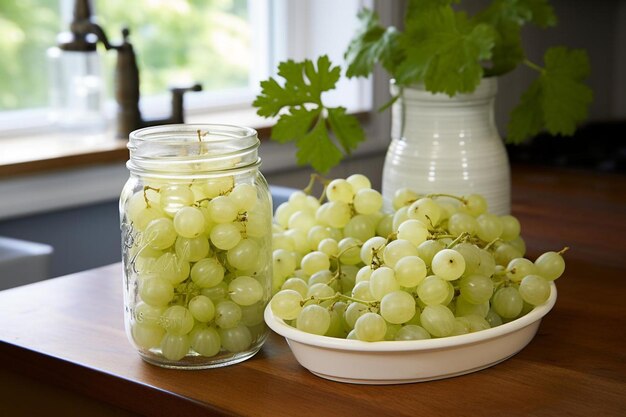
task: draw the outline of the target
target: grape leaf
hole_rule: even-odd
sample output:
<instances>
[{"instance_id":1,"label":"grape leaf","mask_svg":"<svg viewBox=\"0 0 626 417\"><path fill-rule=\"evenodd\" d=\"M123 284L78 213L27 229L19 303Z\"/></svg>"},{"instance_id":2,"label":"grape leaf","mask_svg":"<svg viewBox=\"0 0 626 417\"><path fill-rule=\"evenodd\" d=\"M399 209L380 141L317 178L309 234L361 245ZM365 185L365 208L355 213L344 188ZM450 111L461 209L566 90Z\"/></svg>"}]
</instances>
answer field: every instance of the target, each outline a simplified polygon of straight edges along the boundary
<instances>
[{"instance_id":1,"label":"grape leaf","mask_svg":"<svg viewBox=\"0 0 626 417\"><path fill-rule=\"evenodd\" d=\"M318 123L316 123L313 129L304 136L296 140L296 144L298 148L296 155L298 164L302 165L309 164L318 172L325 173L331 168L337 165L341 160L343 155L331 140L328 133L325 121L322 119L318 119Z\"/></svg>"},{"instance_id":2,"label":"grape leaf","mask_svg":"<svg viewBox=\"0 0 626 417\"><path fill-rule=\"evenodd\" d=\"M469 21L463 13L457 13L448 7L432 7L415 14L413 18L407 21L407 35L405 43L407 57L397 70L397 79L401 85L423 82L427 90L433 92L442 92L452 96L460 92L472 92L482 79L483 71L480 61L490 58L495 39L495 33L492 27L486 24L475 24Z\"/></svg>"},{"instance_id":3,"label":"grape leaf","mask_svg":"<svg viewBox=\"0 0 626 417\"><path fill-rule=\"evenodd\" d=\"M585 120L587 116L587 109L593 98L592 90L583 81L589 74L589 64L587 55L584 50L572 50L562 47L549 48L544 57L545 66L538 79L533 82L528 90L522 97L520 104L513 110L508 128L508 142L519 143L536 134L544 128L552 135L572 135L575 131L577 124Z\"/></svg>"},{"instance_id":4,"label":"grape leaf","mask_svg":"<svg viewBox=\"0 0 626 417\"><path fill-rule=\"evenodd\" d=\"M528 22L533 23L541 27L553 26L556 22L556 17L552 8L547 0L495 0L483 11L474 17L475 23L485 23L491 25L496 32L495 44L491 60L491 66L484 71L487 76L504 74L513 70L524 60L524 54L521 42L521 27Z\"/></svg>"},{"instance_id":5,"label":"grape leaf","mask_svg":"<svg viewBox=\"0 0 626 417\"><path fill-rule=\"evenodd\" d=\"M360 27L350 43L344 57L348 63L348 67L346 71L346 76L350 78L362 76L363 77L368 76L373 70L376 63L380 62L391 74L402 59L402 52L399 48L398 41L400 34L394 27L382 28L379 23L379 18L376 12L368 9L362 9L357 16L360 22Z\"/></svg>"},{"instance_id":6,"label":"grape leaf","mask_svg":"<svg viewBox=\"0 0 626 417\"><path fill-rule=\"evenodd\" d=\"M321 93L334 89L340 77L341 68L332 64L327 56L320 56L315 64L311 59L298 62L290 60L279 64L278 76L284 79L282 86L274 77L261 82L262 91L256 98L253 104L257 109L257 114L264 117L280 116L271 132L271 138L281 143L294 142L298 149L296 156L299 164L309 164L316 170L324 174L344 157L338 146L341 146L348 155L366 138L357 118L346 114L346 109L342 107L329 108L324 106Z\"/></svg>"}]
</instances>

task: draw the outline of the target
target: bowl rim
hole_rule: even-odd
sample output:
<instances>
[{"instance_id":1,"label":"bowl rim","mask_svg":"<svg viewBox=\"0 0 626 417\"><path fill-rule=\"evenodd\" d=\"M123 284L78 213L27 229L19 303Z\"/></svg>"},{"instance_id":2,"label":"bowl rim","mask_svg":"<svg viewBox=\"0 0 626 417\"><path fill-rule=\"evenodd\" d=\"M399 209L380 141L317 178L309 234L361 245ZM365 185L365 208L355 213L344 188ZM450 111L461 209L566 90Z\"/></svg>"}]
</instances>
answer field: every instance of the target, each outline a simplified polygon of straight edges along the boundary
<instances>
[{"instance_id":1,"label":"bowl rim","mask_svg":"<svg viewBox=\"0 0 626 417\"><path fill-rule=\"evenodd\" d=\"M269 302L264 312L265 322L273 331L289 340L309 345L338 350L380 352L424 351L473 344L489 339L494 339L514 332L541 320L554 306L557 296L557 291L554 282L550 282L551 292L547 301L543 304L538 306L522 317L496 327L462 335L411 341L386 341L370 342L315 335L299 330L288 325L281 319L275 316L271 310Z\"/></svg>"}]
</instances>

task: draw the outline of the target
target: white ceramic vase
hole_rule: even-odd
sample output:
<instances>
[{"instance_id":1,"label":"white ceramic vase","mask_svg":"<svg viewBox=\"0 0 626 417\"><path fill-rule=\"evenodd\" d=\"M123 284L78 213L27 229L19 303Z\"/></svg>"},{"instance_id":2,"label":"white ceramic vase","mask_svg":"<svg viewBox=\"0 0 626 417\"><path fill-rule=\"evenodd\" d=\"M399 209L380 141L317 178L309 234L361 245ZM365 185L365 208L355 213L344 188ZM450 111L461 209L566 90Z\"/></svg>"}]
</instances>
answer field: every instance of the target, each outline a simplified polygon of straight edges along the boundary
<instances>
[{"instance_id":1,"label":"white ceramic vase","mask_svg":"<svg viewBox=\"0 0 626 417\"><path fill-rule=\"evenodd\" d=\"M453 97L443 94L433 94L419 87L404 88L401 99L396 102L392 108L391 143L387 153L383 171L382 195L390 202L398 188L407 187L421 193L448 193L458 195L467 195L471 193L479 193L487 199L490 212L502 215L510 213L510 168L505 148L494 123L494 104L497 87L497 78L485 78L473 93L457 95ZM392 94L397 94L399 88L392 83Z\"/></svg>"}]
</instances>

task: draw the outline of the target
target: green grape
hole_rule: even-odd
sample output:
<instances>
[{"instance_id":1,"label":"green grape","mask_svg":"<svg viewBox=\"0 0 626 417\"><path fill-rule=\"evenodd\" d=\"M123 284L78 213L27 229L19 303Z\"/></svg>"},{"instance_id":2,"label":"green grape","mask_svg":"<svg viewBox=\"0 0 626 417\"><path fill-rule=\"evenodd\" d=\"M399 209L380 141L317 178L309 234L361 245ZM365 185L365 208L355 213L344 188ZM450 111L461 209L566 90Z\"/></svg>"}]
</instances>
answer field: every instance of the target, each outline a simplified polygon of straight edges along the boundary
<instances>
[{"instance_id":1,"label":"green grape","mask_svg":"<svg viewBox=\"0 0 626 417\"><path fill-rule=\"evenodd\" d=\"M448 295L442 304L447 306L450 305L450 304L454 297L455 293L455 288L450 281L446 281L448 288ZM454 305L451 307L454 308Z\"/></svg>"},{"instance_id":2,"label":"green grape","mask_svg":"<svg viewBox=\"0 0 626 417\"><path fill-rule=\"evenodd\" d=\"M409 241L416 247L428 239L429 233L428 229L423 223L418 220L412 219L408 219L401 223L397 230L398 230L397 238Z\"/></svg>"},{"instance_id":3,"label":"green grape","mask_svg":"<svg viewBox=\"0 0 626 417\"><path fill-rule=\"evenodd\" d=\"M418 246L417 249L418 253L417 254L425 263L427 267L431 267L432 260L436 253L445 248L445 247L440 241L436 240L427 240Z\"/></svg>"},{"instance_id":4,"label":"green grape","mask_svg":"<svg viewBox=\"0 0 626 417\"><path fill-rule=\"evenodd\" d=\"M215 307L215 321L216 325L223 329L236 327L239 323L241 319L242 315L242 311L238 304L234 302L229 300L225 300L218 303Z\"/></svg>"},{"instance_id":5,"label":"green grape","mask_svg":"<svg viewBox=\"0 0 626 417\"><path fill-rule=\"evenodd\" d=\"M360 316L356 321L354 329L358 340L367 341L371 342L384 340L387 329L386 321L380 315L370 312Z\"/></svg>"},{"instance_id":6,"label":"green grape","mask_svg":"<svg viewBox=\"0 0 626 417\"><path fill-rule=\"evenodd\" d=\"M216 329L211 327L206 327L192 332L191 337L191 348L200 355L207 357L215 356L220 351L221 343L221 339Z\"/></svg>"},{"instance_id":7,"label":"green grape","mask_svg":"<svg viewBox=\"0 0 626 417\"><path fill-rule=\"evenodd\" d=\"M297 229L302 231L308 233L311 228L316 225L316 220L313 214L310 213L306 210L297 211L290 216L288 223L288 229Z\"/></svg>"},{"instance_id":8,"label":"green grape","mask_svg":"<svg viewBox=\"0 0 626 417\"><path fill-rule=\"evenodd\" d=\"M320 224L324 224L334 228L342 228L346 226L351 218L351 208L347 203L340 201L331 201L321 205L316 214L316 219Z\"/></svg>"},{"instance_id":9,"label":"green grape","mask_svg":"<svg viewBox=\"0 0 626 417\"><path fill-rule=\"evenodd\" d=\"M414 315L409 321L404 324L406 325L421 325L421 311L416 305L416 311Z\"/></svg>"},{"instance_id":10,"label":"green grape","mask_svg":"<svg viewBox=\"0 0 626 417\"><path fill-rule=\"evenodd\" d=\"M461 279L459 284L460 292L464 299L473 304L482 304L489 301L493 294L494 288L492 280L484 276L475 274L475 275L466 276Z\"/></svg>"},{"instance_id":11,"label":"green grape","mask_svg":"<svg viewBox=\"0 0 626 417\"><path fill-rule=\"evenodd\" d=\"M144 302L138 302L135 306L133 315L136 322L142 324L150 326L154 326L159 324L159 321L165 309L163 306L155 306L148 304Z\"/></svg>"},{"instance_id":12,"label":"green grape","mask_svg":"<svg viewBox=\"0 0 626 417\"><path fill-rule=\"evenodd\" d=\"M337 310L333 308L330 312L330 322L329 327L324 336L343 338L346 336L346 332L344 329L342 316L344 311L340 310Z\"/></svg>"},{"instance_id":13,"label":"green grape","mask_svg":"<svg viewBox=\"0 0 626 417\"><path fill-rule=\"evenodd\" d=\"M502 230L501 238L505 241L510 241L516 238L520 235L521 227L520 222L514 216L510 215L505 215L500 217L501 222L503 227L503 232Z\"/></svg>"},{"instance_id":14,"label":"green grape","mask_svg":"<svg viewBox=\"0 0 626 417\"><path fill-rule=\"evenodd\" d=\"M361 261L360 256L360 251L361 243L359 240L352 238L348 237L341 240L338 245L340 254L341 254L340 259L341 263L349 265L355 265Z\"/></svg>"},{"instance_id":15,"label":"green grape","mask_svg":"<svg viewBox=\"0 0 626 417\"><path fill-rule=\"evenodd\" d=\"M455 317L454 328L450 336L455 336L467 334L470 332L470 325L468 321L468 320L463 317Z\"/></svg>"},{"instance_id":16,"label":"green grape","mask_svg":"<svg viewBox=\"0 0 626 417\"><path fill-rule=\"evenodd\" d=\"M493 256L487 251L483 249L479 249L480 264L478 268L475 273L483 276L490 277L494 275L496 265Z\"/></svg>"},{"instance_id":17,"label":"green grape","mask_svg":"<svg viewBox=\"0 0 626 417\"><path fill-rule=\"evenodd\" d=\"M490 307L489 301L483 303L477 304L471 303L465 299L463 295L461 295L456 298L455 312L457 316L465 316L474 314L485 318L489 311Z\"/></svg>"},{"instance_id":18,"label":"green grape","mask_svg":"<svg viewBox=\"0 0 626 417\"><path fill-rule=\"evenodd\" d=\"M469 325L469 332L475 332L488 329L491 327L488 321L484 318L479 315L474 314L461 317L466 320Z\"/></svg>"},{"instance_id":19,"label":"green grape","mask_svg":"<svg viewBox=\"0 0 626 417\"><path fill-rule=\"evenodd\" d=\"M330 260L327 254L319 251L314 251L305 255L302 259L301 263L301 267L307 275L312 275L319 271L326 270L330 269Z\"/></svg>"},{"instance_id":20,"label":"green grape","mask_svg":"<svg viewBox=\"0 0 626 417\"><path fill-rule=\"evenodd\" d=\"M183 261L192 262L196 262L209 255L210 247L207 237L201 236L194 238L177 237L175 244L175 251L178 258Z\"/></svg>"},{"instance_id":21,"label":"green grape","mask_svg":"<svg viewBox=\"0 0 626 417\"><path fill-rule=\"evenodd\" d=\"M296 267L296 257L294 253L288 250L282 249L277 249L273 251L273 273L279 277L284 278L291 275L295 271Z\"/></svg>"},{"instance_id":22,"label":"green grape","mask_svg":"<svg viewBox=\"0 0 626 417\"><path fill-rule=\"evenodd\" d=\"M209 203L208 207L211 218L214 222L219 224L230 223L236 220L238 213L237 207L233 201L229 196L219 196L212 199Z\"/></svg>"},{"instance_id":23,"label":"green grape","mask_svg":"<svg viewBox=\"0 0 626 417\"><path fill-rule=\"evenodd\" d=\"M431 267L434 274L443 279L449 281L455 280L462 276L465 270L465 261L463 256L457 251L450 249L443 249L435 254L431 263Z\"/></svg>"},{"instance_id":24,"label":"green grape","mask_svg":"<svg viewBox=\"0 0 626 417\"><path fill-rule=\"evenodd\" d=\"M417 287L417 294L420 300L426 305L432 305L443 304L448 297L449 291L448 283L440 277L432 275L425 278L423 282Z\"/></svg>"},{"instance_id":25,"label":"green grape","mask_svg":"<svg viewBox=\"0 0 626 417\"><path fill-rule=\"evenodd\" d=\"M503 322L501 317L492 309L490 309L485 318L486 320L489 324L491 328L496 327L502 324Z\"/></svg>"},{"instance_id":26,"label":"green grape","mask_svg":"<svg viewBox=\"0 0 626 417\"><path fill-rule=\"evenodd\" d=\"M270 231L267 225L268 224L267 213L251 211L247 213L247 217L245 221L245 230L248 237L257 238L266 237L264 236L269 235Z\"/></svg>"},{"instance_id":27,"label":"green grape","mask_svg":"<svg viewBox=\"0 0 626 417\"><path fill-rule=\"evenodd\" d=\"M466 243L461 243L454 246L453 249L458 252L462 255L465 261L465 270L464 275L470 275L474 273L478 268L480 264L480 257L479 248L474 245L470 243L464 242Z\"/></svg>"},{"instance_id":28,"label":"green grape","mask_svg":"<svg viewBox=\"0 0 626 417\"><path fill-rule=\"evenodd\" d=\"M383 257L385 265L391 268L394 268L397 262L401 259L407 256L418 256L418 250L410 241L402 239L397 239L387 244L384 249L383 253Z\"/></svg>"},{"instance_id":29,"label":"green grape","mask_svg":"<svg viewBox=\"0 0 626 417\"><path fill-rule=\"evenodd\" d=\"M359 270L357 267L349 265L342 265L341 272L339 275L338 280L340 283L339 289L344 293L350 293L355 285L356 281L356 276Z\"/></svg>"},{"instance_id":30,"label":"green grape","mask_svg":"<svg viewBox=\"0 0 626 417\"><path fill-rule=\"evenodd\" d=\"M437 203L430 198L426 197L418 200L411 204L408 209L407 214L409 218L418 220L428 227L433 227L437 225L441 216L441 209Z\"/></svg>"},{"instance_id":31,"label":"green grape","mask_svg":"<svg viewBox=\"0 0 626 417\"><path fill-rule=\"evenodd\" d=\"M164 250L173 245L177 237L177 235L172 222L169 218L157 218L149 223L143 233L143 242L144 242L154 249L160 250Z\"/></svg>"},{"instance_id":32,"label":"green grape","mask_svg":"<svg viewBox=\"0 0 626 417\"><path fill-rule=\"evenodd\" d=\"M393 224L394 214L386 214L380 219L376 227L376 234L379 236L389 236L393 231Z\"/></svg>"},{"instance_id":33,"label":"green grape","mask_svg":"<svg viewBox=\"0 0 626 417\"><path fill-rule=\"evenodd\" d=\"M346 180L352 187L353 191L357 194L359 190L368 189L372 188L370 180L364 175L360 174L354 174L349 176Z\"/></svg>"},{"instance_id":34,"label":"green grape","mask_svg":"<svg viewBox=\"0 0 626 417\"><path fill-rule=\"evenodd\" d=\"M132 338L139 347L146 349L151 349L159 346L166 332L158 325L139 323L133 323L131 329Z\"/></svg>"},{"instance_id":35,"label":"green grape","mask_svg":"<svg viewBox=\"0 0 626 417\"><path fill-rule=\"evenodd\" d=\"M496 215L486 213L482 214L476 219L478 224L476 231L477 236L482 240L486 242L490 242L500 237L502 233L503 229L502 222Z\"/></svg>"},{"instance_id":36,"label":"green grape","mask_svg":"<svg viewBox=\"0 0 626 417\"><path fill-rule=\"evenodd\" d=\"M304 307L297 316L297 328L308 333L320 335L325 335L330 326L330 314L328 309L316 304L312 304Z\"/></svg>"},{"instance_id":37,"label":"green grape","mask_svg":"<svg viewBox=\"0 0 626 417\"><path fill-rule=\"evenodd\" d=\"M324 253L329 256L332 256L336 257L339 253L339 248L338 243L335 239L331 238L325 238L319 242L318 246L316 249Z\"/></svg>"},{"instance_id":38,"label":"green grape","mask_svg":"<svg viewBox=\"0 0 626 417\"><path fill-rule=\"evenodd\" d=\"M335 290L328 285L324 283L317 283L309 286L306 297L314 297L318 299L321 298L331 297L335 294Z\"/></svg>"},{"instance_id":39,"label":"green grape","mask_svg":"<svg viewBox=\"0 0 626 417\"><path fill-rule=\"evenodd\" d=\"M309 250L306 232L298 229L291 229L284 232L286 236L290 237L294 244L294 251L300 254L301 256L309 252Z\"/></svg>"},{"instance_id":40,"label":"green grape","mask_svg":"<svg viewBox=\"0 0 626 417\"><path fill-rule=\"evenodd\" d=\"M508 242L510 245L514 247L524 256L526 252L526 246L524 241L522 237L518 235L518 237Z\"/></svg>"},{"instance_id":41,"label":"green grape","mask_svg":"<svg viewBox=\"0 0 626 417\"><path fill-rule=\"evenodd\" d=\"M344 228L344 237L350 237L355 238L361 241L365 241L369 239L375 235L375 223L371 220L369 216L358 214L351 218Z\"/></svg>"},{"instance_id":42,"label":"green grape","mask_svg":"<svg viewBox=\"0 0 626 417\"><path fill-rule=\"evenodd\" d=\"M197 262L191 269L191 278L193 282L201 288L208 288L216 286L223 280L225 271L224 268L216 258L206 258Z\"/></svg>"},{"instance_id":43,"label":"green grape","mask_svg":"<svg viewBox=\"0 0 626 417\"><path fill-rule=\"evenodd\" d=\"M210 298L204 295L198 295L193 298L189 301L188 308L195 320L205 323L213 319L215 315L215 308L214 304Z\"/></svg>"},{"instance_id":44,"label":"green grape","mask_svg":"<svg viewBox=\"0 0 626 417\"><path fill-rule=\"evenodd\" d=\"M525 276L529 275L536 274L536 269L535 264L531 261L525 258L520 257L511 260L508 265L506 269L507 271L506 276L514 282L520 282Z\"/></svg>"},{"instance_id":45,"label":"green grape","mask_svg":"<svg viewBox=\"0 0 626 417\"><path fill-rule=\"evenodd\" d=\"M540 275L544 278L549 281L553 281L560 277L563 273L565 269L565 263L562 256L556 252L546 252L536 259L535 264L537 271L538 275Z\"/></svg>"},{"instance_id":46,"label":"green grape","mask_svg":"<svg viewBox=\"0 0 626 417\"><path fill-rule=\"evenodd\" d=\"M193 193L187 185L169 184L161 187L159 192L160 196L160 204L163 211L172 217L181 209L186 206L191 206L194 202L194 197Z\"/></svg>"},{"instance_id":47,"label":"green grape","mask_svg":"<svg viewBox=\"0 0 626 417\"><path fill-rule=\"evenodd\" d=\"M252 345L252 335L248 327L241 324L231 328L220 328L218 331L221 340L221 344L224 349L233 353L246 351Z\"/></svg>"},{"instance_id":48,"label":"green grape","mask_svg":"<svg viewBox=\"0 0 626 417\"><path fill-rule=\"evenodd\" d=\"M422 327L428 331L432 336L439 337L443 337L451 335L454 330L455 324L455 318L450 309L442 305L430 305L425 307L421 314L420 320Z\"/></svg>"},{"instance_id":49,"label":"green grape","mask_svg":"<svg viewBox=\"0 0 626 417\"><path fill-rule=\"evenodd\" d=\"M227 194L233 189L234 185L234 176L223 176L221 177L215 177L207 179L204 185L205 194L209 198L214 198L218 196Z\"/></svg>"},{"instance_id":50,"label":"green grape","mask_svg":"<svg viewBox=\"0 0 626 417\"><path fill-rule=\"evenodd\" d=\"M154 272L174 285L178 284L186 279L189 275L190 271L190 267L188 262L181 260L175 254L167 252L160 256L153 265Z\"/></svg>"},{"instance_id":51,"label":"green grape","mask_svg":"<svg viewBox=\"0 0 626 417\"><path fill-rule=\"evenodd\" d=\"M151 277L141 282L139 286L139 296L144 302L153 306L161 306L165 305L173 299L174 295L174 289L171 283L165 279L157 277Z\"/></svg>"},{"instance_id":52,"label":"green grape","mask_svg":"<svg viewBox=\"0 0 626 417\"><path fill-rule=\"evenodd\" d=\"M228 294L228 286L223 280L216 285L211 287L205 288L201 288L200 293L210 298L213 302L215 304L218 302L225 300Z\"/></svg>"},{"instance_id":53,"label":"green grape","mask_svg":"<svg viewBox=\"0 0 626 417\"><path fill-rule=\"evenodd\" d=\"M408 188L401 188L396 190L392 203L394 210L398 211L400 208L408 206L420 198L419 194Z\"/></svg>"},{"instance_id":54,"label":"green grape","mask_svg":"<svg viewBox=\"0 0 626 417\"><path fill-rule=\"evenodd\" d=\"M409 321L415 314L416 307L414 298L408 293L404 291L399 290L388 293L382 298L380 308L380 315L388 322L394 324L400 324Z\"/></svg>"},{"instance_id":55,"label":"green grape","mask_svg":"<svg viewBox=\"0 0 626 417\"><path fill-rule=\"evenodd\" d=\"M285 289L280 291L273 296L270 303L270 307L273 313L279 318L286 320L292 320L298 317L302 307L303 296L297 291L289 289Z\"/></svg>"},{"instance_id":56,"label":"green grape","mask_svg":"<svg viewBox=\"0 0 626 417\"><path fill-rule=\"evenodd\" d=\"M288 221L291 216L297 209L288 202L284 202L279 205L276 210L274 216L275 221L280 225L285 228L288 226Z\"/></svg>"},{"instance_id":57,"label":"green grape","mask_svg":"<svg viewBox=\"0 0 626 417\"><path fill-rule=\"evenodd\" d=\"M251 239L241 239L236 246L228 250L227 255L228 263L233 267L240 270L247 270L253 267L260 253L260 248L258 243Z\"/></svg>"},{"instance_id":58,"label":"green grape","mask_svg":"<svg viewBox=\"0 0 626 417\"><path fill-rule=\"evenodd\" d=\"M455 213L449 218L448 223L448 228L451 234L457 236L461 235L463 233L469 233L470 235L474 235L478 228L478 223L476 219L469 214L465 213Z\"/></svg>"},{"instance_id":59,"label":"green grape","mask_svg":"<svg viewBox=\"0 0 626 417\"><path fill-rule=\"evenodd\" d=\"M519 294L525 302L533 306L541 305L548 300L551 291L549 281L538 275L528 275L522 279L519 288Z\"/></svg>"},{"instance_id":60,"label":"green grape","mask_svg":"<svg viewBox=\"0 0 626 417\"><path fill-rule=\"evenodd\" d=\"M188 335L177 335L166 333L162 340L160 345L162 354L166 359L173 361L178 361L187 355L189 351L191 344L190 339Z\"/></svg>"},{"instance_id":61,"label":"green grape","mask_svg":"<svg viewBox=\"0 0 626 417\"><path fill-rule=\"evenodd\" d=\"M397 333L401 330L402 326L398 324L393 324L387 323L387 329L384 338L385 341L391 341L395 340Z\"/></svg>"},{"instance_id":62,"label":"green grape","mask_svg":"<svg viewBox=\"0 0 626 417\"><path fill-rule=\"evenodd\" d=\"M370 278L373 271L371 267L372 266L366 265L359 269L356 275L355 279L355 283L366 282L368 282Z\"/></svg>"},{"instance_id":63,"label":"green grape","mask_svg":"<svg viewBox=\"0 0 626 417\"><path fill-rule=\"evenodd\" d=\"M294 192L289 196L288 201L289 203L296 211L305 209L307 207L306 200L307 194L303 191L299 190Z\"/></svg>"},{"instance_id":64,"label":"green grape","mask_svg":"<svg viewBox=\"0 0 626 417\"><path fill-rule=\"evenodd\" d=\"M339 201L345 203L352 203L355 193L354 189L348 181L344 179L333 179L328 185L326 189L326 196L330 202Z\"/></svg>"},{"instance_id":65,"label":"green grape","mask_svg":"<svg viewBox=\"0 0 626 417\"><path fill-rule=\"evenodd\" d=\"M348 305L345 311L344 315L345 323L347 327L346 331L354 329L355 324L357 320L360 316L364 314L368 311L368 306L362 303L354 302Z\"/></svg>"},{"instance_id":66,"label":"green grape","mask_svg":"<svg viewBox=\"0 0 626 417\"><path fill-rule=\"evenodd\" d=\"M302 297L306 297L308 290L308 284L303 280L299 278L293 277L286 280L282 285L281 290L285 290L288 289L293 290L299 293Z\"/></svg>"},{"instance_id":67,"label":"green grape","mask_svg":"<svg viewBox=\"0 0 626 417\"><path fill-rule=\"evenodd\" d=\"M320 271L319 271L310 276L308 283L309 286L319 283L327 284L333 279L334 275L334 273L327 269L324 270Z\"/></svg>"},{"instance_id":68,"label":"green grape","mask_svg":"<svg viewBox=\"0 0 626 417\"><path fill-rule=\"evenodd\" d=\"M331 237L331 230L329 227L316 224L310 228L307 233L307 237L308 245L310 250L317 250L320 243L323 240Z\"/></svg>"},{"instance_id":69,"label":"green grape","mask_svg":"<svg viewBox=\"0 0 626 417\"><path fill-rule=\"evenodd\" d=\"M223 223L221 224L216 224L213 228L210 233L210 239L214 246L219 249L226 250L232 249L234 247L240 242L241 238L241 232L239 228L232 223Z\"/></svg>"},{"instance_id":70,"label":"green grape","mask_svg":"<svg viewBox=\"0 0 626 417\"><path fill-rule=\"evenodd\" d=\"M347 340L358 340L357 335L356 337L356 332L355 330L351 330L346 337Z\"/></svg>"},{"instance_id":71,"label":"green grape","mask_svg":"<svg viewBox=\"0 0 626 417\"><path fill-rule=\"evenodd\" d=\"M258 302L249 306L241 306L242 314L241 323L249 327L253 327L258 325L264 323L264 318L265 302L262 300Z\"/></svg>"},{"instance_id":72,"label":"green grape","mask_svg":"<svg viewBox=\"0 0 626 417\"><path fill-rule=\"evenodd\" d=\"M361 189L355 194L353 202L354 206L356 212L360 214L372 214L377 212L381 209L383 204L383 200L382 195L377 191L372 189L366 188L368 189Z\"/></svg>"},{"instance_id":73,"label":"green grape","mask_svg":"<svg viewBox=\"0 0 626 417\"><path fill-rule=\"evenodd\" d=\"M240 306L249 306L256 303L262 299L264 294L263 287L259 281L249 276L239 276L231 281L228 288L231 299Z\"/></svg>"},{"instance_id":74,"label":"green grape","mask_svg":"<svg viewBox=\"0 0 626 417\"><path fill-rule=\"evenodd\" d=\"M418 325L409 324L404 326L396 333L395 338L396 341L400 341L421 340L430 339L431 337L430 333L425 329Z\"/></svg>"},{"instance_id":75,"label":"green grape","mask_svg":"<svg viewBox=\"0 0 626 417\"><path fill-rule=\"evenodd\" d=\"M210 213L208 207L200 207L197 209L199 209L203 216L204 220L204 225L205 225L204 229L202 233L205 236L209 236L212 229L215 225L210 215Z\"/></svg>"},{"instance_id":76,"label":"green grape","mask_svg":"<svg viewBox=\"0 0 626 417\"><path fill-rule=\"evenodd\" d=\"M409 288L417 286L426 278L427 272L427 267L423 260L418 256L405 256L396 262L394 269L396 279L399 285Z\"/></svg>"},{"instance_id":77,"label":"green grape","mask_svg":"<svg viewBox=\"0 0 626 417\"><path fill-rule=\"evenodd\" d=\"M373 271L368 282L369 282L369 288L374 300L379 301L386 295L392 292L399 290L400 286L396 280L394 270L391 268L384 266Z\"/></svg>"},{"instance_id":78,"label":"green grape","mask_svg":"<svg viewBox=\"0 0 626 417\"><path fill-rule=\"evenodd\" d=\"M353 288L351 294L353 298L364 301L374 301L375 299L371 292L370 285L370 281L361 281L363 282L356 283Z\"/></svg>"},{"instance_id":79,"label":"green grape","mask_svg":"<svg viewBox=\"0 0 626 417\"><path fill-rule=\"evenodd\" d=\"M237 209L241 212L248 211L254 209L257 202L257 193L256 189L254 185L245 183L241 183L234 187L229 196Z\"/></svg>"},{"instance_id":80,"label":"green grape","mask_svg":"<svg viewBox=\"0 0 626 417\"><path fill-rule=\"evenodd\" d=\"M176 335L183 335L187 334L192 330L194 323L194 319L191 313L187 308L177 305L169 307L165 310L162 316L161 325L169 334Z\"/></svg>"},{"instance_id":81,"label":"green grape","mask_svg":"<svg viewBox=\"0 0 626 417\"><path fill-rule=\"evenodd\" d=\"M440 224L447 220L449 220L452 215L456 214L459 210L459 206L456 202L448 201L438 201L441 211Z\"/></svg>"},{"instance_id":82,"label":"green grape","mask_svg":"<svg viewBox=\"0 0 626 417\"><path fill-rule=\"evenodd\" d=\"M513 287L503 287L496 291L493 297L492 305L495 312L504 319L512 319L516 317L521 313L523 306L523 300L518 290Z\"/></svg>"},{"instance_id":83,"label":"green grape","mask_svg":"<svg viewBox=\"0 0 626 417\"><path fill-rule=\"evenodd\" d=\"M508 265L511 260L522 257L522 255L514 246L507 243L499 244L493 255L497 265L504 266Z\"/></svg>"},{"instance_id":84,"label":"green grape","mask_svg":"<svg viewBox=\"0 0 626 417\"><path fill-rule=\"evenodd\" d=\"M409 219L408 216L408 207L403 207L399 209L393 214L392 227L392 231L397 231L401 224L405 221Z\"/></svg>"},{"instance_id":85,"label":"green grape","mask_svg":"<svg viewBox=\"0 0 626 417\"><path fill-rule=\"evenodd\" d=\"M188 238L194 238L199 236L205 231L205 222L203 213L198 208L192 207L183 207L175 213L173 220L173 224L176 231L180 236Z\"/></svg>"},{"instance_id":86,"label":"green grape","mask_svg":"<svg viewBox=\"0 0 626 417\"><path fill-rule=\"evenodd\" d=\"M305 197L305 208L307 209L314 214L321 205L319 201L316 197L309 195Z\"/></svg>"},{"instance_id":87,"label":"green grape","mask_svg":"<svg viewBox=\"0 0 626 417\"><path fill-rule=\"evenodd\" d=\"M470 215L477 217L483 213L487 212L488 207L487 202L483 196L476 194L471 194L465 198L466 202L465 207Z\"/></svg>"},{"instance_id":88,"label":"green grape","mask_svg":"<svg viewBox=\"0 0 626 417\"><path fill-rule=\"evenodd\" d=\"M386 243L386 239L380 236L372 237L365 241L360 250L360 257L362 261L366 266L371 264L374 253L375 252L378 254L379 258L382 257L382 252L384 248Z\"/></svg>"}]
</instances>

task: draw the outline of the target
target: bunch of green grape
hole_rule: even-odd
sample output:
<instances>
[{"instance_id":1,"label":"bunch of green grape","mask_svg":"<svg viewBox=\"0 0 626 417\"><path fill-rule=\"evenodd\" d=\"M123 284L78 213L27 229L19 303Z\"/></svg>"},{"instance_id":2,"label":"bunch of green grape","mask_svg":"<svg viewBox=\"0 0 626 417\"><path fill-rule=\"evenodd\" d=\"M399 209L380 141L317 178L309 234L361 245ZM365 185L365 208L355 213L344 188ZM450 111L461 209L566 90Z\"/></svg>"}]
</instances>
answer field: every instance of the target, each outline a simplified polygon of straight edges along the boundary
<instances>
[{"instance_id":1,"label":"bunch of green grape","mask_svg":"<svg viewBox=\"0 0 626 417\"><path fill-rule=\"evenodd\" d=\"M270 303L273 314L296 328L313 334L366 341L413 340L459 335L494 327L522 316L548 300L551 290L550 282L561 276L565 267L561 252L546 252L533 262L525 258L525 244L520 235L520 223L513 215L497 216L488 212L486 200L480 194L461 197L443 194L421 195L408 189L398 190L392 203L394 212L384 212L382 194L372 189L368 177L357 174L344 179L335 179L326 183L323 203L303 192L296 192L276 210L273 238L273 285L275 293Z\"/></svg>"},{"instance_id":2,"label":"bunch of green grape","mask_svg":"<svg viewBox=\"0 0 626 417\"><path fill-rule=\"evenodd\" d=\"M234 175L189 182L153 181L129 197L123 205L122 227L127 238L124 262L128 279L127 308L131 317L130 332L133 340L140 348L176 362L186 356L218 357L222 354L241 352L262 341L266 334L263 319L263 311L271 294L270 260L271 230L271 207L269 198L258 191L254 184L243 182L236 184Z\"/></svg>"}]
</instances>

